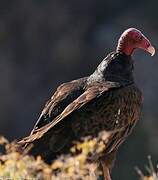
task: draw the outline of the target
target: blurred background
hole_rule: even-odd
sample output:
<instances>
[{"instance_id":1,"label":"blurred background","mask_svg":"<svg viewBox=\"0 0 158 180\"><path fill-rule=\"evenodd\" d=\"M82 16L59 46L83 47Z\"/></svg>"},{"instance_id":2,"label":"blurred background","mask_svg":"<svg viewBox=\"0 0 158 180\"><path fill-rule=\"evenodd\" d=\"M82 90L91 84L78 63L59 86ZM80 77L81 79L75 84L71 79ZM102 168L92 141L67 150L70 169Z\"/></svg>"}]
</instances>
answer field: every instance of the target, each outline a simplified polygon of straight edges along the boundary
<instances>
[{"instance_id":1,"label":"blurred background","mask_svg":"<svg viewBox=\"0 0 158 180\"><path fill-rule=\"evenodd\" d=\"M81 77L89 75L107 54L115 49L119 36L126 28L135 27L143 31L155 47L158 46L158 9L158 1L152 0L134 0L130 1L120 0L88 0L84 1L76 0L71 0L67 1L63 0L16 0L12 1L6 0L1 2L0 13L1 11L0 21L0 116L0 134L4 135L11 140L25 136L29 133L37 119L46 101L52 94L58 85L64 82ZM149 153L153 158L155 164L158 159L158 92L158 59L157 54L152 58L147 54L142 51L139 51L134 54L135 64L135 78L144 95L144 106L141 120L136 127L133 134L130 137L120 148L113 174L114 180L133 180L138 178L134 168L136 166L143 168L147 160Z\"/></svg>"}]
</instances>

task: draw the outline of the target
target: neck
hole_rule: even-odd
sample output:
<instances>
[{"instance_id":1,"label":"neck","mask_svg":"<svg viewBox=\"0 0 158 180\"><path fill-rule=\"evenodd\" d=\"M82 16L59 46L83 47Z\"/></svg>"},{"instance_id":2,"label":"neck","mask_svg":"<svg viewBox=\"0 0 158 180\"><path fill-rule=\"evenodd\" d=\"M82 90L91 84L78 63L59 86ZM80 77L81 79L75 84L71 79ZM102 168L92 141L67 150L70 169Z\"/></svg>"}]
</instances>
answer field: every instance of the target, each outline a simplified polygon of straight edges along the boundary
<instances>
[{"instance_id":1,"label":"neck","mask_svg":"<svg viewBox=\"0 0 158 180\"><path fill-rule=\"evenodd\" d=\"M92 84L95 82L109 81L118 82L122 84L128 84L134 81L133 76L133 61L131 58L131 56L127 56L126 54L118 53L112 52L114 53L109 54L99 65L95 71L88 79L88 84Z\"/></svg>"},{"instance_id":2,"label":"neck","mask_svg":"<svg viewBox=\"0 0 158 180\"><path fill-rule=\"evenodd\" d=\"M135 48L132 46L131 45L130 43L129 45L128 39L125 37L120 37L119 42L118 40L118 44L116 50L118 52L119 52L123 53L129 56L132 55L133 52Z\"/></svg>"},{"instance_id":3,"label":"neck","mask_svg":"<svg viewBox=\"0 0 158 180\"><path fill-rule=\"evenodd\" d=\"M132 82L134 81L133 76L133 61L131 57L131 56L128 55L128 56L124 53L125 54L120 53L122 54L119 53L112 61L107 67L105 71L104 69L103 75L104 73L104 78L109 81L121 82L125 83Z\"/></svg>"}]
</instances>

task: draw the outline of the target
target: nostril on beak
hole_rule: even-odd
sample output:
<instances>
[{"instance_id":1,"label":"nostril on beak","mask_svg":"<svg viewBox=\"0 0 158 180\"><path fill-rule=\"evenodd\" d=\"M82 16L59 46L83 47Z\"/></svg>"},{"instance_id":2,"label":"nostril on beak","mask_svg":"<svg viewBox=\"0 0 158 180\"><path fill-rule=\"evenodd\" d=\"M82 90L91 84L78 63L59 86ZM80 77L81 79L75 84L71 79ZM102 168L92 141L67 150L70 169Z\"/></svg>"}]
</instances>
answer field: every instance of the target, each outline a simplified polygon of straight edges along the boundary
<instances>
[{"instance_id":1,"label":"nostril on beak","mask_svg":"<svg viewBox=\"0 0 158 180\"><path fill-rule=\"evenodd\" d=\"M150 44L149 42L146 42L146 46L147 48L151 45Z\"/></svg>"}]
</instances>

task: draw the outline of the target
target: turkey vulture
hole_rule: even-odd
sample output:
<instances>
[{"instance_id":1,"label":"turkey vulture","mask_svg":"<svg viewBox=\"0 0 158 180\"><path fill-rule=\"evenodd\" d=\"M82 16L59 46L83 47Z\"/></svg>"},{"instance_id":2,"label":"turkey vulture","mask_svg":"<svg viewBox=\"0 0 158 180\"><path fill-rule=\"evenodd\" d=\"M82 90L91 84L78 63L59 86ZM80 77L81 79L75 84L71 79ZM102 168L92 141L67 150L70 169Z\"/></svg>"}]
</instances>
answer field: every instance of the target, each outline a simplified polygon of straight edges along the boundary
<instances>
[{"instance_id":1,"label":"turkey vulture","mask_svg":"<svg viewBox=\"0 0 158 180\"><path fill-rule=\"evenodd\" d=\"M30 135L22 139L19 144L25 147L32 143L33 145L30 151L33 155L40 155L47 161L53 161L58 155L69 152L69 150L73 143L72 142L79 140L84 137L91 135L92 137L97 136L98 133L104 130L108 132L114 131L109 138L104 155L104 156L97 160L101 162L105 179L110 180L110 175L109 170L115 154L118 148L130 133L138 120L140 116L142 101L142 97L141 92L135 84L133 76L133 64L132 55L135 49L139 48L150 53L150 54L154 56L155 50L148 39L138 30L134 28L129 28L123 32L118 41L116 50L105 57L95 70L90 76L71 81L63 84L59 86L51 98L46 104L43 110Z\"/></svg>"}]
</instances>

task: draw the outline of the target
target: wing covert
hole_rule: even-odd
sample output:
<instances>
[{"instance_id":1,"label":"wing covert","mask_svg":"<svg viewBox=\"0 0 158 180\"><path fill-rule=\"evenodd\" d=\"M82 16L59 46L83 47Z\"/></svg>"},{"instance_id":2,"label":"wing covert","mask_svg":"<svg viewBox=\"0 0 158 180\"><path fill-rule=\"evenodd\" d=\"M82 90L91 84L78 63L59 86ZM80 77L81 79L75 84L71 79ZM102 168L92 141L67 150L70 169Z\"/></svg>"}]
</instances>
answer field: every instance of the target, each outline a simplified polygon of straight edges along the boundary
<instances>
[{"instance_id":1,"label":"wing covert","mask_svg":"<svg viewBox=\"0 0 158 180\"><path fill-rule=\"evenodd\" d=\"M117 88L121 86L119 83L113 82L107 82L103 83L98 83L94 85L87 88L83 94L82 94L76 99L72 102L63 110L61 114L60 114L52 121L44 126L36 130L35 128L34 133L29 136L25 138L21 141L19 143L21 144L30 143L39 139L49 131L57 124L61 122L63 120L69 115L74 112L74 111L79 109L83 106L88 103L92 100L100 96L105 92L112 88Z\"/></svg>"}]
</instances>

